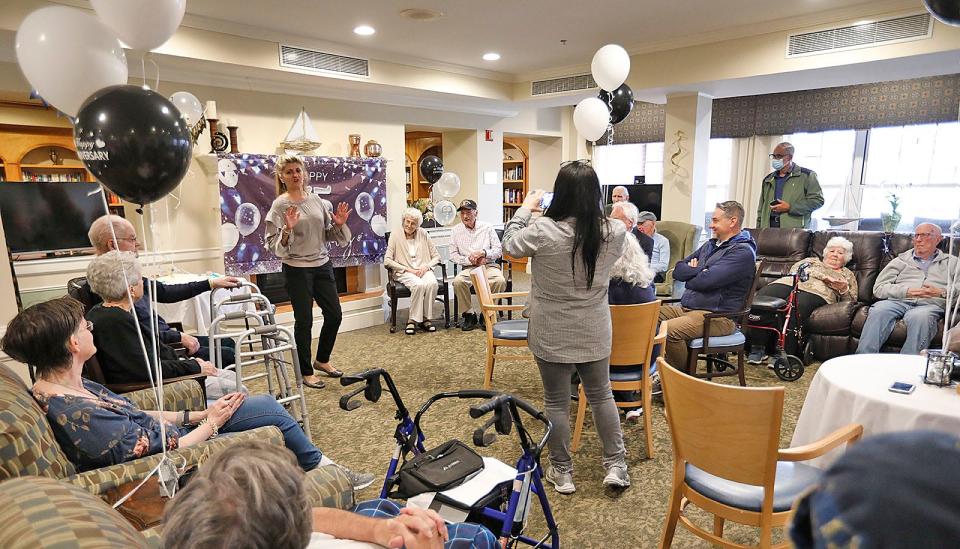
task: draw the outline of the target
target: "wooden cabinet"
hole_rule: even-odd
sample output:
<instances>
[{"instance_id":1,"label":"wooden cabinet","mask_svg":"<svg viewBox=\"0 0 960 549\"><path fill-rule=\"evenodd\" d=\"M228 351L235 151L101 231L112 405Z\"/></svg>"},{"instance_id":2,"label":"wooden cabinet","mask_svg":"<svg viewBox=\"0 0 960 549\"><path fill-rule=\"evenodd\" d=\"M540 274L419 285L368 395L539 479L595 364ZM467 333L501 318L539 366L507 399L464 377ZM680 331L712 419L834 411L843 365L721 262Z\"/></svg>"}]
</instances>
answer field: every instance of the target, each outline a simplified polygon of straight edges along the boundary
<instances>
[{"instance_id":1,"label":"wooden cabinet","mask_svg":"<svg viewBox=\"0 0 960 549\"><path fill-rule=\"evenodd\" d=\"M504 136L503 145L503 217L504 222L511 219L521 204L528 191L529 139Z\"/></svg>"},{"instance_id":2,"label":"wooden cabinet","mask_svg":"<svg viewBox=\"0 0 960 549\"><path fill-rule=\"evenodd\" d=\"M0 124L0 180L31 182L59 182L82 181L92 182L96 180L78 158L71 128L6 125ZM107 192L108 205L111 213L123 216L123 204L114 193Z\"/></svg>"},{"instance_id":3,"label":"wooden cabinet","mask_svg":"<svg viewBox=\"0 0 960 549\"><path fill-rule=\"evenodd\" d=\"M407 202L410 203L419 199L430 199L431 183L422 178L419 172L419 165L422 158L433 154L442 160L442 134L435 132L416 131L405 133Z\"/></svg>"}]
</instances>

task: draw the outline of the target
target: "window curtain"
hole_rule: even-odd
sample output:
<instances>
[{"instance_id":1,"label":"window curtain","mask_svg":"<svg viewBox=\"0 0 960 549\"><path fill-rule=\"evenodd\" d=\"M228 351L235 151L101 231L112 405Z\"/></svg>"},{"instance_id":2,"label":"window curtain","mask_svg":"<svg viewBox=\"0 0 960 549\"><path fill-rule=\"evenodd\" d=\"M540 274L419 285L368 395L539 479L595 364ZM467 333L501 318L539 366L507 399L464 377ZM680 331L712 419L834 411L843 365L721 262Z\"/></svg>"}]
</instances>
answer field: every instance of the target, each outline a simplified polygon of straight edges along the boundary
<instances>
[{"instance_id":1,"label":"window curtain","mask_svg":"<svg viewBox=\"0 0 960 549\"><path fill-rule=\"evenodd\" d=\"M745 220L744 227L756 227L760 192L763 178L772 171L769 161L769 154L782 138L781 134L771 136L754 136L735 139L732 148L732 155L729 196L742 204L745 210Z\"/></svg>"}]
</instances>

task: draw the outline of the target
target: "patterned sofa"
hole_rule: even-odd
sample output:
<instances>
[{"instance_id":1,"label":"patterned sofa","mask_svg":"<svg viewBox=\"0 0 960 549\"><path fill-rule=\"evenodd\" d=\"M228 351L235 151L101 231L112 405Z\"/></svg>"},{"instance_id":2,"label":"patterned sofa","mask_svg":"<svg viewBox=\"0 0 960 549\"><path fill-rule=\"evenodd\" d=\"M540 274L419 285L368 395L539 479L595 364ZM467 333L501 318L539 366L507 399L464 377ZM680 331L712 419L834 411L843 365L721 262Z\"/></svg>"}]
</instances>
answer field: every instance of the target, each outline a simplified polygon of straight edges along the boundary
<instances>
[{"instance_id":1,"label":"patterned sofa","mask_svg":"<svg viewBox=\"0 0 960 549\"><path fill-rule=\"evenodd\" d=\"M59 447L45 415L20 377L7 367L0 365L0 481L25 476L46 477L74 485L95 496L108 497L110 493L144 479L160 460L160 455L154 455L107 467L81 472L69 461ZM235 442L250 439L263 440L283 445L282 433L276 427L263 427L249 431L222 436L190 447L177 449L167 454L178 463L185 462L190 468L203 462L208 456ZM310 473L311 492L318 505L348 509L354 505L353 490L346 476L336 467L322 467ZM200 386L195 381L182 381L164 386L165 410L204 409L205 404ZM156 399L149 389L123 395L143 409L156 409ZM0 541L0 547L8 546Z\"/></svg>"},{"instance_id":2,"label":"patterned sofa","mask_svg":"<svg viewBox=\"0 0 960 549\"><path fill-rule=\"evenodd\" d=\"M827 242L834 236L842 236L853 242L854 256L847 266L856 276L859 289L857 301L832 304L816 309L803 327L809 344L809 351L818 361L855 352L871 304L876 301L873 295L873 286L881 270L897 255L912 248L912 236L905 234L889 234L871 231L810 231L802 229L762 229L749 229L758 244L758 256L766 260L761 276L760 287L788 273L795 262L810 256L820 257ZM900 320L883 348L883 352L898 352L906 337L906 327ZM942 339L943 321L933 345L937 346ZM947 251L947 241L941 242L941 249Z\"/></svg>"}]
</instances>

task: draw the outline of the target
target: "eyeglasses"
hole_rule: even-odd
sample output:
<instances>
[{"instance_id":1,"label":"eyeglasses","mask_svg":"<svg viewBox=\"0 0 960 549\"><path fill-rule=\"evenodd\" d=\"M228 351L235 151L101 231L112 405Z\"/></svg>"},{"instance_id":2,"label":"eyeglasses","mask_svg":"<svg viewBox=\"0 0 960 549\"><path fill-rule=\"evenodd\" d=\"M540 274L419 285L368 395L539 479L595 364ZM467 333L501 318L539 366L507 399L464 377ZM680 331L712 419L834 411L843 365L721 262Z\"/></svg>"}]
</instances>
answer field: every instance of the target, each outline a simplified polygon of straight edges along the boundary
<instances>
[{"instance_id":1,"label":"eyeglasses","mask_svg":"<svg viewBox=\"0 0 960 549\"><path fill-rule=\"evenodd\" d=\"M921 233L915 233L914 235L914 239L928 239L932 238L936 236L935 233L931 232L923 232Z\"/></svg>"},{"instance_id":2,"label":"eyeglasses","mask_svg":"<svg viewBox=\"0 0 960 549\"><path fill-rule=\"evenodd\" d=\"M92 332L94 328L94 324L92 321L86 320L84 322L84 326L86 330Z\"/></svg>"},{"instance_id":3,"label":"eyeglasses","mask_svg":"<svg viewBox=\"0 0 960 549\"><path fill-rule=\"evenodd\" d=\"M582 164L587 166L591 166L591 159L578 159L576 160L570 160L562 162L560 165L561 168L574 163L578 164Z\"/></svg>"},{"instance_id":4,"label":"eyeglasses","mask_svg":"<svg viewBox=\"0 0 960 549\"><path fill-rule=\"evenodd\" d=\"M117 240L119 240L131 242L137 242L139 238L135 235L133 236L121 238L118 237Z\"/></svg>"},{"instance_id":5,"label":"eyeglasses","mask_svg":"<svg viewBox=\"0 0 960 549\"><path fill-rule=\"evenodd\" d=\"M781 154L774 154L772 153L768 155L768 156L773 159L782 159L786 156L788 156L789 155Z\"/></svg>"}]
</instances>

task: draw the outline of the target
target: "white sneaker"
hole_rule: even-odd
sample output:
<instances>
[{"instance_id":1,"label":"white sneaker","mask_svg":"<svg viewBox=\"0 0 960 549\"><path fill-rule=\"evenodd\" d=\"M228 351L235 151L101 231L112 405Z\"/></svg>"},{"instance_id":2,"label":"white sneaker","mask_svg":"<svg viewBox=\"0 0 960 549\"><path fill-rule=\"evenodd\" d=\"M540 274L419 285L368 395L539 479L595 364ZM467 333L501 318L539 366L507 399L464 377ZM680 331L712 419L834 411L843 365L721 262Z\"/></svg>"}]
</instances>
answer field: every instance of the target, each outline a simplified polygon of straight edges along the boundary
<instances>
[{"instance_id":1,"label":"white sneaker","mask_svg":"<svg viewBox=\"0 0 960 549\"><path fill-rule=\"evenodd\" d=\"M603 480L603 485L608 487L621 488L625 488L630 486L630 478L625 465L613 465L607 470L607 474Z\"/></svg>"},{"instance_id":2,"label":"white sneaker","mask_svg":"<svg viewBox=\"0 0 960 549\"><path fill-rule=\"evenodd\" d=\"M562 494L571 494L577 491L573 482L572 472L563 473L556 470L554 466L550 465L545 468L545 479L554 485L556 491Z\"/></svg>"},{"instance_id":3,"label":"white sneaker","mask_svg":"<svg viewBox=\"0 0 960 549\"><path fill-rule=\"evenodd\" d=\"M637 423L643 415L643 411L642 407L637 409L626 411L625 417L626 421L630 423Z\"/></svg>"}]
</instances>

